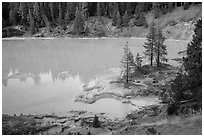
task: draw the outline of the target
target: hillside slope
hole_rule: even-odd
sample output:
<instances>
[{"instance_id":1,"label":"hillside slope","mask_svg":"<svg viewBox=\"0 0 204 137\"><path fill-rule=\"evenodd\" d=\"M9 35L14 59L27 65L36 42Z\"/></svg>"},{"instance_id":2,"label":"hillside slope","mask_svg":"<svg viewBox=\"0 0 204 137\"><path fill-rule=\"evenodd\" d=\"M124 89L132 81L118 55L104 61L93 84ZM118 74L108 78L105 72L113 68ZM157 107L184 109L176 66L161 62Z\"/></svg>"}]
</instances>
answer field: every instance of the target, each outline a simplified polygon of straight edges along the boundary
<instances>
[{"instance_id":1,"label":"hillside slope","mask_svg":"<svg viewBox=\"0 0 204 137\"><path fill-rule=\"evenodd\" d=\"M191 39L192 34L193 36L194 23L197 19L202 17L202 9L201 5L194 5L196 6L192 6L187 10L183 10L183 7L176 8L176 9L171 12L168 13L160 16L159 18L155 19L156 23L158 26L163 28L163 32L166 37L170 39L177 39L184 40ZM123 27L122 29L118 29L114 26L112 26L112 20L104 17L101 18L102 21L98 21L98 19L94 17L93 17L89 19L87 23L90 30L91 37L93 36L118 37L144 37L147 35L148 31L148 26L147 28L143 27L140 27L133 25L132 20L129 23L129 27ZM148 25L149 24L150 25L153 19L153 15L151 11L145 15L145 17Z\"/></svg>"},{"instance_id":2,"label":"hillside slope","mask_svg":"<svg viewBox=\"0 0 204 137\"><path fill-rule=\"evenodd\" d=\"M129 21L129 26L120 28L120 29L115 26L112 25L112 19L105 17L89 17L87 21L85 21L85 32L81 35L76 35L72 33L74 24L73 26L74 21L72 21L63 29L59 26L56 27L51 29L51 32L49 32L44 28L40 28L38 32L36 34L32 34L32 35L27 31L25 31L25 27L21 26L14 26L8 27L3 29L2 34L3 37L11 37L15 36L24 37L77 37L75 38L82 37L87 37L91 38L98 37L114 37L112 38L119 37L146 37L146 36L148 32L148 27L151 23L153 21L154 15L152 11L150 11L144 15L146 21L148 25L140 26L135 26L134 23L134 18ZM160 12L160 16L156 19L155 19L157 26L161 27L166 38L172 39L185 40L189 40L192 38L194 26L193 24L197 19L202 17L202 5L194 5L189 8L190 9L185 10L181 7L176 8L172 11L165 14L161 14Z\"/></svg>"}]
</instances>

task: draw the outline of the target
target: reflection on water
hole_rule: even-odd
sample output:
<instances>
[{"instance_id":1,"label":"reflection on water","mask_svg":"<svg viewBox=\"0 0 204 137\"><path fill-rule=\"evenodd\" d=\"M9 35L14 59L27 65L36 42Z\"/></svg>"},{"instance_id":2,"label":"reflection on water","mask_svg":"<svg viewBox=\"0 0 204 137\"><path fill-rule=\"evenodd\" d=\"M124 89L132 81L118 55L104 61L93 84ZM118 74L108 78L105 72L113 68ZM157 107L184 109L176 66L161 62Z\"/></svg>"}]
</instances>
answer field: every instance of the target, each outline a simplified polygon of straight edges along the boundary
<instances>
[{"instance_id":1,"label":"reflection on water","mask_svg":"<svg viewBox=\"0 0 204 137\"><path fill-rule=\"evenodd\" d=\"M115 68L120 67L120 61L124 44L128 41L130 48L134 55L139 52L142 56L144 39L119 39L117 40L113 39L105 40L101 39L95 40L87 39L89 40L79 39L56 39L52 40L17 40L3 41L2 48L2 81L3 113L48 113L65 111L73 109L86 109L90 111L97 111L115 113L115 112L119 113L129 111L128 106L114 100L112 100L111 106L106 104L110 101L100 100L91 105L86 105L82 103L73 103L73 97L82 90L81 88L84 84L101 75L104 75L105 71L111 68ZM176 58L179 51L185 49L187 42L183 41L167 41L168 59ZM8 76L13 74L18 74L19 78L8 78ZM177 62L170 61L174 66ZM143 63L146 64L148 60L144 60ZM25 76L29 73L31 76Z\"/></svg>"},{"instance_id":2,"label":"reflection on water","mask_svg":"<svg viewBox=\"0 0 204 137\"><path fill-rule=\"evenodd\" d=\"M51 72L48 73L40 74L41 80L40 84L36 85L34 80L31 78L29 78L24 82L18 79L10 79L8 80L9 86L7 87L3 87L3 110L8 113L21 113L19 112L28 113L40 113L38 112L44 113L49 112L47 113L55 112L63 110L67 110L67 105L73 101L73 96L78 92L82 90L81 88L83 84L80 79L78 75L74 77L66 78L62 83L62 80L58 79L56 79L54 85L51 73Z\"/></svg>"}]
</instances>

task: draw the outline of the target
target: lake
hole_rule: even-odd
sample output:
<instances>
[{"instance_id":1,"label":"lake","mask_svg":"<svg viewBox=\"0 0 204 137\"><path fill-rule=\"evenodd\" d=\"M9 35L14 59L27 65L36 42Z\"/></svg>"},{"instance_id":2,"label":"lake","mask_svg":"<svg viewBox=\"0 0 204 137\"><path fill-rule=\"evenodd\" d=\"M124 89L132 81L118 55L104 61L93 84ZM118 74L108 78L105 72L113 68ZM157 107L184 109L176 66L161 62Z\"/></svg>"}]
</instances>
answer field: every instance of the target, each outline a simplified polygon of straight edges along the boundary
<instances>
[{"instance_id":1,"label":"lake","mask_svg":"<svg viewBox=\"0 0 204 137\"><path fill-rule=\"evenodd\" d=\"M46 39L42 40L38 39L16 40L2 40L2 112L9 114L18 114L22 113L27 114L41 114L45 113L49 114L52 113L63 114L71 110L85 110L93 112L103 112L115 115L121 116L132 110L132 106L129 104L125 104L113 99L101 99L93 104L86 104L73 101L75 96L82 91L82 86L92 80L102 76L107 75L116 68L121 66L120 60L123 52L123 48L126 42L128 42L130 48L135 56L139 52L142 56L144 49L142 45L146 39L133 39L122 39ZM177 53L180 51L185 50L187 45L188 41L179 41L167 40L166 42L168 54L167 58L172 59L178 57ZM14 78L6 79L4 78L15 73L26 74L32 74L32 77L24 78ZM152 103L156 100L145 98L137 98L139 105ZM169 63L175 66L178 65L177 62L169 60ZM147 64L148 62L145 58L142 64ZM70 75L63 76L66 71Z\"/></svg>"}]
</instances>

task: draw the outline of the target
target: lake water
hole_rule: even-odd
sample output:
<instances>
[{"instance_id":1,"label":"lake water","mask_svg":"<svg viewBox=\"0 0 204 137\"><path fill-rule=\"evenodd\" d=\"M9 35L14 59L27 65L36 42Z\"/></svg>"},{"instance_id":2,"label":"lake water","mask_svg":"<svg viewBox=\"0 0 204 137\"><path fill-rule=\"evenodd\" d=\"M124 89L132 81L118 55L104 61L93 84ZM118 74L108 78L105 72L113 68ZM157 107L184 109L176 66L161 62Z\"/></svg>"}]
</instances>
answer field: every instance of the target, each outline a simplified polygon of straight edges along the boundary
<instances>
[{"instance_id":1,"label":"lake water","mask_svg":"<svg viewBox=\"0 0 204 137\"><path fill-rule=\"evenodd\" d=\"M128 42L130 48L135 56L137 52L143 55L143 44L146 39L62 39L40 40L35 40L30 39L26 40L2 40L2 47L2 103L3 113L13 114L14 113L18 114L22 113L27 114L33 114L52 113L63 114L71 110L85 110L93 112L104 112L116 115L123 115L131 110L132 106L128 104L124 104L114 99L101 99L93 104L86 104L73 101L75 96L82 91L82 86L92 80L103 75L107 75L111 71L121 66L120 61L125 43ZM170 59L178 57L177 53L182 50L186 49L187 41L179 41L167 40L166 42L168 54L168 58ZM5 77L15 73L25 74L29 73L33 75L33 78L19 79L4 79ZM146 100L146 104L154 102L154 99L137 98L138 103ZM67 71L71 72L69 77L61 77L59 76L61 72L67 72ZM169 61L170 64L177 65L176 61ZM143 64L147 64L147 60L143 60ZM141 106L144 103L140 103Z\"/></svg>"}]
</instances>

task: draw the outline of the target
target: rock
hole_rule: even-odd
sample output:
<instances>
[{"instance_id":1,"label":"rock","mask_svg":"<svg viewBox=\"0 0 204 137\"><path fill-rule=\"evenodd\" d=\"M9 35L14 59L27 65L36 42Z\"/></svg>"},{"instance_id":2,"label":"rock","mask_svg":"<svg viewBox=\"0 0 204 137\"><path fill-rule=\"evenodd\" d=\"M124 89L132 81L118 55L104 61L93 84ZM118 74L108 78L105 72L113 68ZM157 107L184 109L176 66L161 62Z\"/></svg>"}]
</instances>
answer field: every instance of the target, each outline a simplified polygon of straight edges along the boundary
<instances>
[{"instance_id":1,"label":"rock","mask_svg":"<svg viewBox=\"0 0 204 137\"><path fill-rule=\"evenodd\" d=\"M127 99L130 99L132 97L130 96L126 96Z\"/></svg>"},{"instance_id":2,"label":"rock","mask_svg":"<svg viewBox=\"0 0 204 137\"><path fill-rule=\"evenodd\" d=\"M140 80L137 80L136 83L140 83Z\"/></svg>"},{"instance_id":3,"label":"rock","mask_svg":"<svg viewBox=\"0 0 204 137\"><path fill-rule=\"evenodd\" d=\"M44 34L38 33L40 34L35 34L34 37L44 37Z\"/></svg>"},{"instance_id":4,"label":"rock","mask_svg":"<svg viewBox=\"0 0 204 137\"><path fill-rule=\"evenodd\" d=\"M152 83L159 83L159 81L155 79L154 78Z\"/></svg>"},{"instance_id":5,"label":"rock","mask_svg":"<svg viewBox=\"0 0 204 137\"><path fill-rule=\"evenodd\" d=\"M154 135L158 134L157 130L153 127L146 127L148 128L144 128L146 129L146 133L149 135Z\"/></svg>"},{"instance_id":6,"label":"rock","mask_svg":"<svg viewBox=\"0 0 204 137\"><path fill-rule=\"evenodd\" d=\"M136 120L132 120L131 123L131 125L138 125L137 121Z\"/></svg>"},{"instance_id":7,"label":"rock","mask_svg":"<svg viewBox=\"0 0 204 137\"><path fill-rule=\"evenodd\" d=\"M149 116L151 117L152 116L158 116L158 112L157 111L154 111L150 112Z\"/></svg>"},{"instance_id":8,"label":"rock","mask_svg":"<svg viewBox=\"0 0 204 137\"><path fill-rule=\"evenodd\" d=\"M129 99L125 99L121 102L124 103L130 103L130 100Z\"/></svg>"},{"instance_id":9,"label":"rock","mask_svg":"<svg viewBox=\"0 0 204 137\"><path fill-rule=\"evenodd\" d=\"M3 39L5 37L20 36L21 36L25 33L21 30L19 30L15 27L8 27L3 29L2 30L2 35Z\"/></svg>"}]
</instances>

